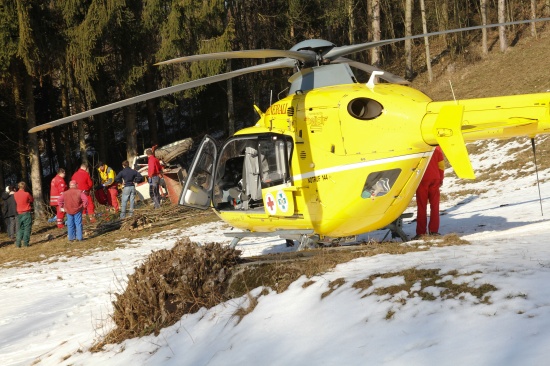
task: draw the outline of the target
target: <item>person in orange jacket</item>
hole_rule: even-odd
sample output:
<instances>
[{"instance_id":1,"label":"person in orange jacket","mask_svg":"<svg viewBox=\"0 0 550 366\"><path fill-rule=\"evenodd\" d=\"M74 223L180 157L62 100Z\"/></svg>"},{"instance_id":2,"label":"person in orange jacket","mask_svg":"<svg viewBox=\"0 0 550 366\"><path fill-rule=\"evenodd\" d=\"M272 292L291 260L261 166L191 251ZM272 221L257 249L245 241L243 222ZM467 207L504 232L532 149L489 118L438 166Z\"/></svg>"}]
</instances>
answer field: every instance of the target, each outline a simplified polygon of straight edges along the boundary
<instances>
[{"instance_id":1,"label":"person in orange jacket","mask_svg":"<svg viewBox=\"0 0 550 366\"><path fill-rule=\"evenodd\" d=\"M439 235L439 229L440 219L439 215L440 193L440 187L442 186L444 177L444 157L441 149L438 145L434 150L423 177L416 192L417 212L416 236L412 239L418 239L422 236L427 234L432 235ZM430 207L430 219L428 224L427 215L427 205L429 201Z\"/></svg>"}]
</instances>

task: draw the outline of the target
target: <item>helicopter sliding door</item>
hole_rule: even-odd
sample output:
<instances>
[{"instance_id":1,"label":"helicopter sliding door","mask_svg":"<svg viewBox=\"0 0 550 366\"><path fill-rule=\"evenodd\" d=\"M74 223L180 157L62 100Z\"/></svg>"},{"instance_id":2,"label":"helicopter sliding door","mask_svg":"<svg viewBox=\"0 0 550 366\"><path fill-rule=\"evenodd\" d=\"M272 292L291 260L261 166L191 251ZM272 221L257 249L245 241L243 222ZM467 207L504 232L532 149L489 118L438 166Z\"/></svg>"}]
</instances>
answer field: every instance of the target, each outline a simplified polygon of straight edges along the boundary
<instances>
[{"instance_id":1,"label":"helicopter sliding door","mask_svg":"<svg viewBox=\"0 0 550 366\"><path fill-rule=\"evenodd\" d=\"M205 209L211 206L211 201L214 184L214 168L216 161L217 151L216 140L207 135L200 144L191 166L188 177L186 181L179 200L179 204L196 208Z\"/></svg>"}]
</instances>

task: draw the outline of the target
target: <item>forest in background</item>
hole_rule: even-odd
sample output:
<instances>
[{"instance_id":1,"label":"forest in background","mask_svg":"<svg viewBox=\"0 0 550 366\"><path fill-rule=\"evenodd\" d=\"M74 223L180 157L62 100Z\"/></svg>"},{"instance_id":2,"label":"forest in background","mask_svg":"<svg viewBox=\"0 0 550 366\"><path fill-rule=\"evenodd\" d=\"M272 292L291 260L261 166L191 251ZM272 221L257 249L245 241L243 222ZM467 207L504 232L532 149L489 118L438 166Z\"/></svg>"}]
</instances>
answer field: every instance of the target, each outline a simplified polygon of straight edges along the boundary
<instances>
[{"instance_id":1,"label":"forest in background","mask_svg":"<svg viewBox=\"0 0 550 366\"><path fill-rule=\"evenodd\" d=\"M72 0L68 1L40 0L0 0L0 185L14 184L21 179L30 182L36 200L35 213L37 219L44 215L44 200L49 192L49 182L58 167L64 167L70 175L84 161L94 164L101 159L117 170L122 161L142 153L144 148L192 136L198 142L205 133L215 134L222 139L240 128L253 125L257 119L253 104L265 110L271 101L287 88L290 72L277 70L251 74L141 103L33 134L27 134L28 128L92 108L179 83L258 64L261 60L208 61L177 65L155 66L157 62L185 55L248 49L288 49L302 40L314 38L326 39L339 46L423 33L423 26L429 32L492 23L549 16L550 0L283 0L201 0ZM419 39L409 43L399 42L368 52L358 53L349 58L375 65L411 80L427 69L425 40ZM472 42L480 42L480 57L487 52L486 37L483 47L479 30L438 37L439 49L429 57L434 62L442 52L452 58L460 58ZM507 27L503 38L511 43L521 36L536 36L536 28L527 26ZM501 36L500 48L490 50L495 53L503 49Z\"/></svg>"}]
</instances>

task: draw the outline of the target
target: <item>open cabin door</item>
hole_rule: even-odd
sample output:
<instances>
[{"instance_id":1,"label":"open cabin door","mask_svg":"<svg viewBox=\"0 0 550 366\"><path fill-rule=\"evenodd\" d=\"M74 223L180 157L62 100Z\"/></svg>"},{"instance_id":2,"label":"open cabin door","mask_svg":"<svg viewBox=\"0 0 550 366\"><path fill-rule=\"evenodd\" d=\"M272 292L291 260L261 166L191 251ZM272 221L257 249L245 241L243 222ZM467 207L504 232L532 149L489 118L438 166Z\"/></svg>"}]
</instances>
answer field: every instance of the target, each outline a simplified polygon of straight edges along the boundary
<instances>
[{"instance_id":1,"label":"open cabin door","mask_svg":"<svg viewBox=\"0 0 550 366\"><path fill-rule=\"evenodd\" d=\"M178 203L182 205L202 209L206 209L211 206L214 184L214 168L216 163L217 151L216 140L206 134L199 147L190 168L188 177L186 181Z\"/></svg>"}]
</instances>

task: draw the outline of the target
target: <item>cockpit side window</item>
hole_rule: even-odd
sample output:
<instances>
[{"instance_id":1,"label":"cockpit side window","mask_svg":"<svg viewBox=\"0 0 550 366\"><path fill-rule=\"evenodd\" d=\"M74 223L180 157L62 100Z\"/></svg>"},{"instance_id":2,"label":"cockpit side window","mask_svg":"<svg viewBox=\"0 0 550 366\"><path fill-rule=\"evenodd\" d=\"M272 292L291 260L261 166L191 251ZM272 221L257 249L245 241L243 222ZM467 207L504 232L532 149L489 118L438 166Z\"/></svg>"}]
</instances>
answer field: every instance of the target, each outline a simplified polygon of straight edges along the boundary
<instances>
[{"instance_id":1,"label":"cockpit side window","mask_svg":"<svg viewBox=\"0 0 550 366\"><path fill-rule=\"evenodd\" d=\"M260 140L258 145L260 162L260 173L262 188L264 188L288 182L290 178L289 166L289 162L292 150L292 142L285 136L271 136L270 140Z\"/></svg>"}]
</instances>

